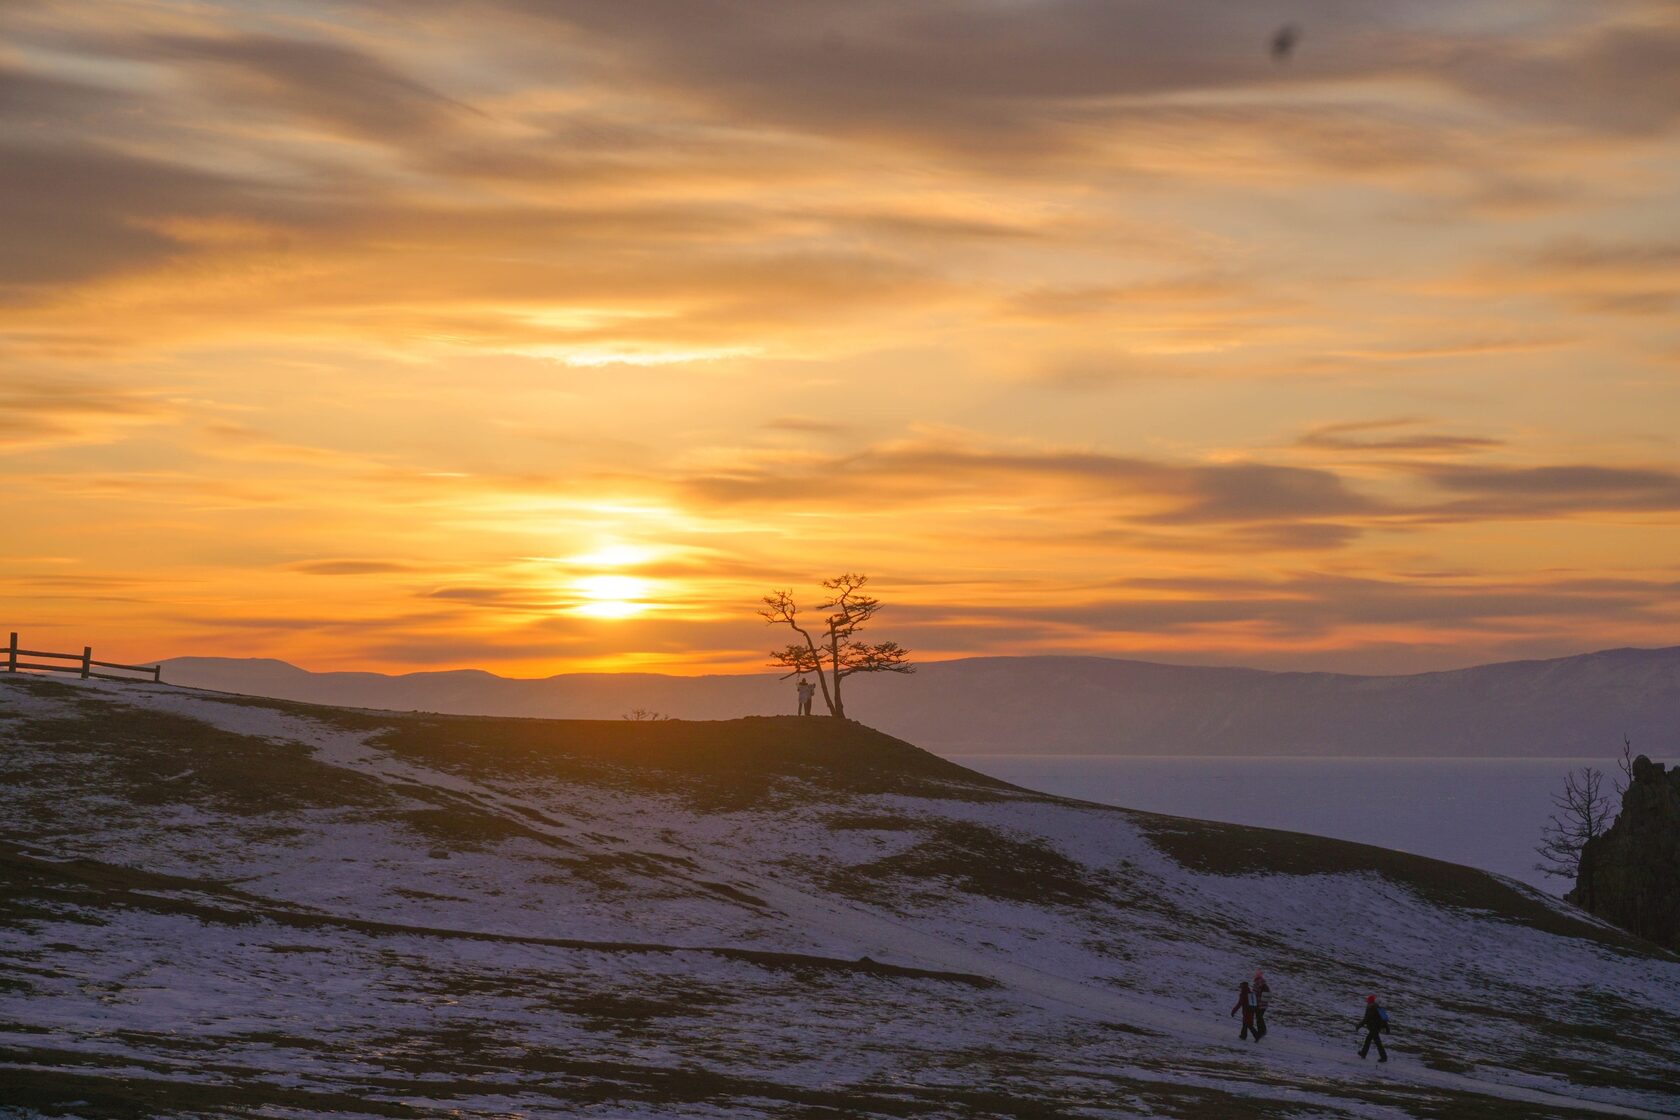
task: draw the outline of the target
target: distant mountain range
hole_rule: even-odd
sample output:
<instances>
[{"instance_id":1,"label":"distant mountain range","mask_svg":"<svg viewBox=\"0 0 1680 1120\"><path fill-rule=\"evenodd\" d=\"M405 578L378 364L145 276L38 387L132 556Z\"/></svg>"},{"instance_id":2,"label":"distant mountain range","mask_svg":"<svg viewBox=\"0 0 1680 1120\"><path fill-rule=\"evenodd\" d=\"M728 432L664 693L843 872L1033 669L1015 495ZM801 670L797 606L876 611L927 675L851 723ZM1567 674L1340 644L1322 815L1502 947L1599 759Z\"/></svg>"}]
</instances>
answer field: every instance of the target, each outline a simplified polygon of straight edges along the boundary
<instances>
[{"instance_id":1,"label":"distant mountain range","mask_svg":"<svg viewBox=\"0 0 1680 1120\"><path fill-rule=\"evenodd\" d=\"M1680 646L1660 649L1617 649L1558 659L1508 662L1446 672L1383 677L1184 666L1095 657L979 657L926 664L912 676L854 677L847 681L848 715L901 738L942 754L1256 755L1526 757L1613 755L1626 732L1638 750L1657 758L1680 755ZM345 706L458 714L614 719L639 709L685 719L720 719L794 711L794 685L767 674L678 677L653 674L567 674L541 679L511 679L476 670L389 675L353 672L313 673L274 659L177 658L164 662L165 682L230 692Z\"/></svg>"}]
</instances>

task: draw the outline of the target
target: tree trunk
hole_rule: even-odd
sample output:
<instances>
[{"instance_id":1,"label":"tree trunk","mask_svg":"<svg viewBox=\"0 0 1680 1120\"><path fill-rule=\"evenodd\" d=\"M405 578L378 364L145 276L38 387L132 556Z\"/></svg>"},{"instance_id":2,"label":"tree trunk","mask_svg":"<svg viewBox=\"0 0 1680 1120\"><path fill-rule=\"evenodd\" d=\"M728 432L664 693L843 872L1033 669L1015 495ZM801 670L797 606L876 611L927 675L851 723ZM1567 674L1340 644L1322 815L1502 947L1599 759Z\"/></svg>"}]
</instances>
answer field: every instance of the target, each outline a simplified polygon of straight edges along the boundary
<instances>
[{"instance_id":1,"label":"tree trunk","mask_svg":"<svg viewBox=\"0 0 1680 1120\"><path fill-rule=\"evenodd\" d=\"M815 673L826 705L832 715L835 709L835 700L831 697L827 679L820 658L816 662Z\"/></svg>"},{"instance_id":2,"label":"tree trunk","mask_svg":"<svg viewBox=\"0 0 1680 1120\"><path fill-rule=\"evenodd\" d=\"M845 719L843 703L841 697L841 676L838 652L838 636L831 628L830 637L830 662L833 679L833 700L831 706L831 715L837 718Z\"/></svg>"}]
</instances>

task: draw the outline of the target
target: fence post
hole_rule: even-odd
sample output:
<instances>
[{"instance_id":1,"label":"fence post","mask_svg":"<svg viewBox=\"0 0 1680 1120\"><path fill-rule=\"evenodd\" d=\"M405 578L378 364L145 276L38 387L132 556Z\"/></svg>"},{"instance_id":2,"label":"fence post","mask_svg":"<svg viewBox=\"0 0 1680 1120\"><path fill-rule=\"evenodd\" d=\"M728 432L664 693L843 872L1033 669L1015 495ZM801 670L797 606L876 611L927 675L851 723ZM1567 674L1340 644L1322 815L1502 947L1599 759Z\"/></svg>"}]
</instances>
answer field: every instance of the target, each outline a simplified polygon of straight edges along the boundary
<instances>
[{"instance_id":1,"label":"fence post","mask_svg":"<svg viewBox=\"0 0 1680 1120\"><path fill-rule=\"evenodd\" d=\"M161 681L161 664L153 667L154 681L156 683Z\"/></svg>"},{"instance_id":2,"label":"fence post","mask_svg":"<svg viewBox=\"0 0 1680 1120\"><path fill-rule=\"evenodd\" d=\"M84 651L82 656L81 679L88 679L91 671L91 647L84 647Z\"/></svg>"},{"instance_id":3,"label":"fence post","mask_svg":"<svg viewBox=\"0 0 1680 1120\"><path fill-rule=\"evenodd\" d=\"M13 673L17 673L18 641L18 636L16 632L10 633L10 643L8 653L8 672Z\"/></svg>"}]
</instances>

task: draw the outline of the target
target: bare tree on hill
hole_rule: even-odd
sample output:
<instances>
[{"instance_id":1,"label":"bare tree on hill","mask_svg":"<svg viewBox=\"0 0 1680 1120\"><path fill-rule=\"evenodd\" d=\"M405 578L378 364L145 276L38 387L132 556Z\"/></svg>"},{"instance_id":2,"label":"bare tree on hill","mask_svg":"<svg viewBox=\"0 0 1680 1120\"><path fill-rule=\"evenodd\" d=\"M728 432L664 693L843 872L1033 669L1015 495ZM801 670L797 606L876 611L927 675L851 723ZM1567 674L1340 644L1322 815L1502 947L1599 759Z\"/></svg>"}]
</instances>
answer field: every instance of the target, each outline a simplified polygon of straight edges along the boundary
<instances>
[{"instance_id":1,"label":"bare tree on hill","mask_svg":"<svg viewBox=\"0 0 1680 1120\"><path fill-rule=\"evenodd\" d=\"M1634 756L1629 735L1624 732L1622 752L1617 760L1617 766L1621 776L1615 783L1616 795L1618 799L1625 793L1632 780L1632 776Z\"/></svg>"},{"instance_id":2,"label":"bare tree on hill","mask_svg":"<svg viewBox=\"0 0 1680 1120\"><path fill-rule=\"evenodd\" d=\"M1583 767L1566 774L1563 791L1552 798L1556 809L1543 831L1541 843L1535 849L1541 860L1534 866L1544 874L1575 880L1578 903L1589 912L1593 906L1593 886L1590 873L1583 876L1582 852L1588 842L1605 832L1614 814L1609 799L1601 792L1604 774L1596 768Z\"/></svg>"},{"instance_id":3,"label":"bare tree on hill","mask_svg":"<svg viewBox=\"0 0 1680 1120\"><path fill-rule=\"evenodd\" d=\"M855 636L881 609L879 600L863 592L869 577L856 573L846 573L821 583L830 597L816 609L827 612L819 624L801 624L798 607L790 591L780 590L763 597L764 608L758 612L770 625L788 625L802 640L770 653L771 665L788 669L783 678L814 673L831 716L845 718L841 681L854 674L877 672L914 673L915 667L909 663L909 652L895 642L866 643Z\"/></svg>"}]
</instances>

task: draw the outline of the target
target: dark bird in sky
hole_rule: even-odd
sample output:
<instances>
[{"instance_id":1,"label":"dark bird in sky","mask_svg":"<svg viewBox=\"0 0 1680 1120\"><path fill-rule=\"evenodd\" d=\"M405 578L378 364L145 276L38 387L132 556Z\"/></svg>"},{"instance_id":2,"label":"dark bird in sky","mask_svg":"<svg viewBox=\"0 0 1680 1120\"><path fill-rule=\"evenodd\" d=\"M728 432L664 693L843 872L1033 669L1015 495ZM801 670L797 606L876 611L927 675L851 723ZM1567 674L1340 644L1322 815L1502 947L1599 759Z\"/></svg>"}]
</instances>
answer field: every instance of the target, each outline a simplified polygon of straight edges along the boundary
<instances>
[{"instance_id":1,"label":"dark bird in sky","mask_svg":"<svg viewBox=\"0 0 1680 1120\"><path fill-rule=\"evenodd\" d=\"M1270 50L1271 56L1274 62L1284 62L1290 59L1300 38L1300 31L1294 24L1288 24L1280 28L1274 35L1271 41Z\"/></svg>"}]
</instances>

